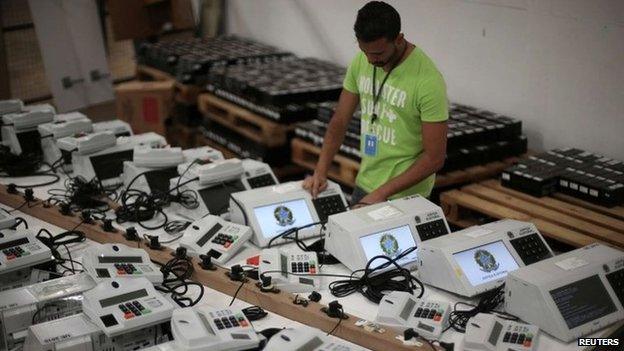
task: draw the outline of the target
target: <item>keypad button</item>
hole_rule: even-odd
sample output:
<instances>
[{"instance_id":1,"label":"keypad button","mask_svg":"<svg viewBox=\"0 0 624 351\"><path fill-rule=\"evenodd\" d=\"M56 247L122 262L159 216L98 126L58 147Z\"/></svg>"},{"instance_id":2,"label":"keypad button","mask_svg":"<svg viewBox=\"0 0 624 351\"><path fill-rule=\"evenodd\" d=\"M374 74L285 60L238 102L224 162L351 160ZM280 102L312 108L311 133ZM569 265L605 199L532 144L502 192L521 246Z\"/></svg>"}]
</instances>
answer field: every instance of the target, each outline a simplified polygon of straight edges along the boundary
<instances>
[{"instance_id":1,"label":"keypad button","mask_svg":"<svg viewBox=\"0 0 624 351\"><path fill-rule=\"evenodd\" d=\"M510 332L506 332L503 338L503 342L509 342L510 338L511 338L511 334Z\"/></svg>"}]
</instances>

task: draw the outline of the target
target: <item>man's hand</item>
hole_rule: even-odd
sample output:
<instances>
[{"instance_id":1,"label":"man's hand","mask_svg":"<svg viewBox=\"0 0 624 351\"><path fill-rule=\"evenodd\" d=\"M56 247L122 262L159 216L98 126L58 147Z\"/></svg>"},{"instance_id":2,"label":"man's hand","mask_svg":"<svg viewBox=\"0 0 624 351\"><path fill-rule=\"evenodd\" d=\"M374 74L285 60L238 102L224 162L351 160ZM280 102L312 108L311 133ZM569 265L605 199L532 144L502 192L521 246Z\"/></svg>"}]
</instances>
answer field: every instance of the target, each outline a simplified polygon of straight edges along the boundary
<instances>
[{"instance_id":1,"label":"man's hand","mask_svg":"<svg viewBox=\"0 0 624 351\"><path fill-rule=\"evenodd\" d=\"M327 188L327 179L326 175L320 174L320 172L315 171L313 175L305 178L302 185L304 189L308 190L311 194L313 198L316 198L319 193L323 191Z\"/></svg>"},{"instance_id":2,"label":"man's hand","mask_svg":"<svg viewBox=\"0 0 624 351\"><path fill-rule=\"evenodd\" d=\"M374 191L362 198L358 203L350 208L354 209L377 203L382 202L387 200L387 198L378 192Z\"/></svg>"}]
</instances>

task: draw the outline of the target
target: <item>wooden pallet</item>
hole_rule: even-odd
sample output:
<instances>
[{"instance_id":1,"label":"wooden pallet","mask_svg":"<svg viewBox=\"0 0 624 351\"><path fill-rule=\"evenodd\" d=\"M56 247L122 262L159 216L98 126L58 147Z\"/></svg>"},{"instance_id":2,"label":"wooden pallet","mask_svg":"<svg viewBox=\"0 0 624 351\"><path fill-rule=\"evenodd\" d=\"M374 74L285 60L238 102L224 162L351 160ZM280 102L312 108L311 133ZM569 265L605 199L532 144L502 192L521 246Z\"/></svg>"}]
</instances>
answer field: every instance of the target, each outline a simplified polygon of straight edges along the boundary
<instances>
[{"instance_id":1,"label":"wooden pallet","mask_svg":"<svg viewBox=\"0 0 624 351\"><path fill-rule=\"evenodd\" d=\"M276 147L288 144L288 136L294 130L295 124L287 125L278 123L256 114L244 108L208 93L199 94L198 100L199 110L208 118L256 142L269 147Z\"/></svg>"},{"instance_id":2,"label":"wooden pallet","mask_svg":"<svg viewBox=\"0 0 624 351\"><path fill-rule=\"evenodd\" d=\"M580 200L572 202L566 201L564 197L545 197L539 198L503 187L498 180L489 180L465 186L460 189L443 192L440 196L441 205L449 222L464 228L478 223L471 214L475 213L498 219L508 218L533 222L543 235L557 241L577 247L584 246L594 242L601 242L624 248L624 218L620 215L624 214L624 207L618 207L610 209L590 204Z\"/></svg>"},{"instance_id":3,"label":"wooden pallet","mask_svg":"<svg viewBox=\"0 0 624 351\"><path fill-rule=\"evenodd\" d=\"M502 161L485 164L451 172L436 175L436 179L435 186L439 188L468 183L490 178L497 175L512 164L518 160L518 157L512 157ZM335 157L328 173L328 177L343 184L353 187L355 186L355 180L360 166L358 162L350 158L338 154ZM309 170L314 170L320 154L321 148L299 138L295 138L291 141L292 155L292 161L297 164Z\"/></svg>"},{"instance_id":4,"label":"wooden pallet","mask_svg":"<svg viewBox=\"0 0 624 351\"><path fill-rule=\"evenodd\" d=\"M175 81L175 91L176 93L174 99L180 102L192 104L197 104L197 99L202 90L199 86L183 84L175 80L175 77L166 72L164 72L154 68L142 65L137 65L136 71L137 79L142 80L171 81Z\"/></svg>"},{"instance_id":5,"label":"wooden pallet","mask_svg":"<svg viewBox=\"0 0 624 351\"><path fill-rule=\"evenodd\" d=\"M328 172L328 177L331 179L351 187L355 187L355 180L359 170L359 163L356 161L347 157L338 154L334 158ZM291 147L292 153L291 158L294 163L302 167L312 171L315 169L321 150L321 148L298 138L293 138L291 142Z\"/></svg>"}]
</instances>

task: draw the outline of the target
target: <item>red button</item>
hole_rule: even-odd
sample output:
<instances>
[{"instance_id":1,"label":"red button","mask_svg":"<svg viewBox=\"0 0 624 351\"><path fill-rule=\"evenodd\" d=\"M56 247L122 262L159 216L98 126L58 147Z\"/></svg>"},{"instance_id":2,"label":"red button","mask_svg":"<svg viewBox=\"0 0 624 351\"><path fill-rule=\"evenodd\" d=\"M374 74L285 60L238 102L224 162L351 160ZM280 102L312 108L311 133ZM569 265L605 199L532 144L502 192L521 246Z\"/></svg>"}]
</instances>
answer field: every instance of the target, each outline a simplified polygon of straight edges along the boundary
<instances>
[{"instance_id":1,"label":"red button","mask_svg":"<svg viewBox=\"0 0 624 351\"><path fill-rule=\"evenodd\" d=\"M440 321L441 319L441 315L435 315L433 319L435 321Z\"/></svg>"},{"instance_id":2,"label":"red button","mask_svg":"<svg viewBox=\"0 0 624 351\"><path fill-rule=\"evenodd\" d=\"M7 255L7 260L11 260L15 258L15 255L11 254L12 255Z\"/></svg>"},{"instance_id":3,"label":"red button","mask_svg":"<svg viewBox=\"0 0 624 351\"><path fill-rule=\"evenodd\" d=\"M524 347L530 347L531 345L531 341L527 340L525 340L525 342L523 344Z\"/></svg>"},{"instance_id":4,"label":"red button","mask_svg":"<svg viewBox=\"0 0 624 351\"><path fill-rule=\"evenodd\" d=\"M245 327L249 326L247 325L249 324L245 321L240 321L240 326Z\"/></svg>"},{"instance_id":5,"label":"red button","mask_svg":"<svg viewBox=\"0 0 624 351\"><path fill-rule=\"evenodd\" d=\"M316 274L316 270L312 268L310 268L310 273L312 274Z\"/></svg>"},{"instance_id":6,"label":"red button","mask_svg":"<svg viewBox=\"0 0 624 351\"><path fill-rule=\"evenodd\" d=\"M125 275L126 273L126 271L124 270L118 270L117 273L119 275Z\"/></svg>"},{"instance_id":7,"label":"red button","mask_svg":"<svg viewBox=\"0 0 624 351\"><path fill-rule=\"evenodd\" d=\"M124 317L125 319L129 319L134 317L134 314L131 312L127 312L124 315Z\"/></svg>"},{"instance_id":8,"label":"red button","mask_svg":"<svg viewBox=\"0 0 624 351\"><path fill-rule=\"evenodd\" d=\"M226 248L228 248L232 245L231 244L230 242L226 242L223 246Z\"/></svg>"}]
</instances>

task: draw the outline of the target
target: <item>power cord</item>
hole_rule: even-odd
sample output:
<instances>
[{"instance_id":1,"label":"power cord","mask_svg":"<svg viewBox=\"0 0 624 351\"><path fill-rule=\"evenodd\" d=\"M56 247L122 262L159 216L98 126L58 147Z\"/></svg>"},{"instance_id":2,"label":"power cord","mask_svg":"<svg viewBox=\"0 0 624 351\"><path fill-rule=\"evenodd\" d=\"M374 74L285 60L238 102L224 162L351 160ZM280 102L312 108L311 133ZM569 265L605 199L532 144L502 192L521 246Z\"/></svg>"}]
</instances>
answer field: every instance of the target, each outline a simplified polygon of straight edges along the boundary
<instances>
[{"instance_id":1,"label":"power cord","mask_svg":"<svg viewBox=\"0 0 624 351\"><path fill-rule=\"evenodd\" d=\"M504 301L504 283L502 285L492 290L482 294L480 299L477 305L474 305L462 302L457 302L449 316L449 325L443 332L451 328L460 333L465 333L468 320L479 313L494 313L502 318L512 320L517 320L518 318L510 314L496 310ZM468 309L462 310L457 309L462 305L468 307Z\"/></svg>"},{"instance_id":2,"label":"power cord","mask_svg":"<svg viewBox=\"0 0 624 351\"><path fill-rule=\"evenodd\" d=\"M67 245L75 243L80 243L86 241L86 236L84 232L73 230L63 232L57 235L52 235L47 229L43 228L36 234L36 238L49 248L57 264L66 269L60 274L64 275L64 273L69 272L76 275L77 271L75 265L80 265L82 268L82 263L73 259L70 251ZM68 258L63 258L58 249L61 245L64 247L67 253ZM71 267L64 265L68 262L70 263Z\"/></svg>"},{"instance_id":3,"label":"power cord","mask_svg":"<svg viewBox=\"0 0 624 351\"><path fill-rule=\"evenodd\" d=\"M204 288L202 284L189 280L194 270L193 265L189 257L185 255L184 257L180 256L176 256L163 265L157 262L153 261L155 263L161 265L160 269L163 274L163 281L162 285L154 287L158 290L171 295L172 300L176 302L181 307L188 307L193 306L199 303L204 294ZM197 286L201 292L199 294L195 299L185 296L189 291L189 286Z\"/></svg>"},{"instance_id":4,"label":"power cord","mask_svg":"<svg viewBox=\"0 0 624 351\"><path fill-rule=\"evenodd\" d=\"M415 250L417 248L413 247L406 250L394 259L387 256L381 255L376 256L370 259L364 269L354 271L349 279L332 281L329 285L330 292L337 297L344 297L352 294L358 292L365 296L368 300L378 304L384 296L384 292L391 291L406 291L413 294L415 290L419 290L418 298L422 297L425 289L424 286L409 270L402 267L397 263L400 259ZM375 261L380 259L388 261L374 268L370 268L371 264ZM394 269L384 270L393 265ZM358 277L357 274L363 272L362 276Z\"/></svg>"}]
</instances>

